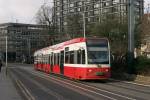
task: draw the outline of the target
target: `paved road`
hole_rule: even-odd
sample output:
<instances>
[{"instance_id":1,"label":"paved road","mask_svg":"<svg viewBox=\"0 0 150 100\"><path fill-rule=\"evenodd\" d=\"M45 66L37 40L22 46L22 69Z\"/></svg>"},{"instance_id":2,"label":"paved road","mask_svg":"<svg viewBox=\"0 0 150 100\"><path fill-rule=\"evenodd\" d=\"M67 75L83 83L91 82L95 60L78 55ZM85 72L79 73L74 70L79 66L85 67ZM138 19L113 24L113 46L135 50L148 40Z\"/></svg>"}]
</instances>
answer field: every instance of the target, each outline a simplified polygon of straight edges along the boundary
<instances>
[{"instance_id":1,"label":"paved road","mask_svg":"<svg viewBox=\"0 0 150 100\"><path fill-rule=\"evenodd\" d=\"M109 80L108 82L98 81L77 81L65 78L64 77L52 74L46 74L42 72L36 71L29 65L22 65L17 64L15 65L9 65L11 66L10 71L10 75L11 75L13 79L17 80L17 82L19 86L27 98L31 100L150 100L150 87L141 86L128 83L126 83L119 81Z\"/></svg>"}]
</instances>

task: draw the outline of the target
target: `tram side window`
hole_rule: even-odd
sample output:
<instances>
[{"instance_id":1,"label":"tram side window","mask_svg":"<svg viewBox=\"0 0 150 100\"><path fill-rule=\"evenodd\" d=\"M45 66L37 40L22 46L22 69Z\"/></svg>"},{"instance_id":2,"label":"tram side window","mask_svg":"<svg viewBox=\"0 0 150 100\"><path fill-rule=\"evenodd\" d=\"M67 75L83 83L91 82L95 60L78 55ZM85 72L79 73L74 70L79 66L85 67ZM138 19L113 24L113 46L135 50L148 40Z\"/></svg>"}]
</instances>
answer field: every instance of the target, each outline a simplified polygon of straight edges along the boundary
<instances>
[{"instance_id":1,"label":"tram side window","mask_svg":"<svg viewBox=\"0 0 150 100\"><path fill-rule=\"evenodd\" d=\"M69 52L65 52L65 63L70 63L69 58Z\"/></svg>"},{"instance_id":2,"label":"tram side window","mask_svg":"<svg viewBox=\"0 0 150 100\"><path fill-rule=\"evenodd\" d=\"M74 52L74 64L78 64L77 59L77 53L79 52L75 51Z\"/></svg>"},{"instance_id":3,"label":"tram side window","mask_svg":"<svg viewBox=\"0 0 150 100\"><path fill-rule=\"evenodd\" d=\"M45 54L43 58L45 58L43 60L43 64L47 63L46 62Z\"/></svg>"},{"instance_id":4,"label":"tram side window","mask_svg":"<svg viewBox=\"0 0 150 100\"><path fill-rule=\"evenodd\" d=\"M51 65L53 66L54 65L53 58L54 55L52 53L51 58Z\"/></svg>"},{"instance_id":5,"label":"tram side window","mask_svg":"<svg viewBox=\"0 0 150 100\"><path fill-rule=\"evenodd\" d=\"M60 62L61 64L64 63L64 51L61 51L61 60L60 58L61 61Z\"/></svg>"},{"instance_id":6,"label":"tram side window","mask_svg":"<svg viewBox=\"0 0 150 100\"><path fill-rule=\"evenodd\" d=\"M42 61L41 59L42 62L40 63L44 64L44 56L42 56Z\"/></svg>"},{"instance_id":7,"label":"tram side window","mask_svg":"<svg viewBox=\"0 0 150 100\"><path fill-rule=\"evenodd\" d=\"M46 55L46 64L48 64L48 55Z\"/></svg>"},{"instance_id":8,"label":"tram side window","mask_svg":"<svg viewBox=\"0 0 150 100\"><path fill-rule=\"evenodd\" d=\"M50 53L48 56L48 64L50 64Z\"/></svg>"},{"instance_id":9,"label":"tram side window","mask_svg":"<svg viewBox=\"0 0 150 100\"><path fill-rule=\"evenodd\" d=\"M48 64L48 55L46 55L46 64Z\"/></svg>"},{"instance_id":10,"label":"tram side window","mask_svg":"<svg viewBox=\"0 0 150 100\"><path fill-rule=\"evenodd\" d=\"M77 53L77 64L85 64L85 50L78 50Z\"/></svg>"},{"instance_id":11,"label":"tram side window","mask_svg":"<svg viewBox=\"0 0 150 100\"><path fill-rule=\"evenodd\" d=\"M41 65L42 63L42 58L41 56L40 63Z\"/></svg>"},{"instance_id":12,"label":"tram side window","mask_svg":"<svg viewBox=\"0 0 150 100\"><path fill-rule=\"evenodd\" d=\"M70 64L74 64L74 51L70 51Z\"/></svg>"},{"instance_id":13,"label":"tram side window","mask_svg":"<svg viewBox=\"0 0 150 100\"><path fill-rule=\"evenodd\" d=\"M46 64L46 54L44 57L44 64Z\"/></svg>"},{"instance_id":14,"label":"tram side window","mask_svg":"<svg viewBox=\"0 0 150 100\"><path fill-rule=\"evenodd\" d=\"M34 56L34 64L38 63L37 62L37 56Z\"/></svg>"},{"instance_id":15,"label":"tram side window","mask_svg":"<svg viewBox=\"0 0 150 100\"><path fill-rule=\"evenodd\" d=\"M82 64L85 64L85 50L82 50Z\"/></svg>"},{"instance_id":16,"label":"tram side window","mask_svg":"<svg viewBox=\"0 0 150 100\"><path fill-rule=\"evenodd\" d=\"M60 58L60 54L58 52L57 57L57 63L59 66Z\"/></svg>"},{"instance_id":17,"label":"tram side window","mask_svg":"<svg viewBox=\"0 0 150 100\"><path fill-rule=\"evenodd\" d=\"M78 50L77 53L77 64L81 64L81 50Z\"/></svg>"},{"instance_id":18,"label":"tram side window","mask_svg":"<svg viewBox=\"0 0 150 100\"><path fill-rule=\"evenodd\" d=\"M56 54L54 54L54 66L56 62Z\"/></svg>"},{"instance_id":19,"label":"tram side window","mask_svg":"<svg viewBox=\"0 0 150 100\"><path fill-rule=\"evenodd\" d=\"M50 65L52 65L52 54L50 54Z\"/></svg>"},{"instance_id":20,"label":"tram side window","mask_svg":"<svg viewBox=\"0 0 150 100\"><path fill-rule=\"evenodd\" d=\"M47 55L47 64L49 64L49 55Z\"/></svg>"},{"instance_id":21,"label":"tram side window","mask_svg":"<svg viewBox=\"0 0 150 100\"><path fill-rule=\"evenodd\" d=\"M40 64L42 64L42 59L43 61L42 55L41 57Z\"/></svg>"},{"instance_id":22,"label":"tram side window","mask_svg":"<svg viewBox=\"0 0 150 100\"><path fill-rule=\"evenodd\" d=\"M43 56L43 60L42 62L44 65L45 61L45 56Z\"/></svg>"},{"instance_id":23,"label":"tram side window","mask_svg":"<svg viewBox=\"0 0 150 100\"><path fill-rule=\"evenodd\" d=\"M38 63L39 64L40 64L40 60L41 61L39 56Z\"/></svg>"},{"instance_id":24,"label":"tram side window","mask_svg":"<svg viewBox=\"0 0 150 100\"><path fill-rule=\"evenodd\" d=\"M46 64L46 54L44 57L44 64Z\"/></svg>"},{"instance_id":25,"label":"tram side window","mask_svg":"<svg viewBox=\"0 0 150 100\"><path fill-rule=\"evenodd\" d=\"M44 56L42 56L41 64L42 63L43 65L44 61Z\"/></svg>"},{"instance_id":26,"label":"tram side window","mask_svg":"<svg viewBox=\"0 0 150 100\"><path fill-rule=\"evenodd\" d=\"M57 54L54 54L54 65L56 65L57 61L56 62L57 58Z\"/></svg>"}]
</instances>

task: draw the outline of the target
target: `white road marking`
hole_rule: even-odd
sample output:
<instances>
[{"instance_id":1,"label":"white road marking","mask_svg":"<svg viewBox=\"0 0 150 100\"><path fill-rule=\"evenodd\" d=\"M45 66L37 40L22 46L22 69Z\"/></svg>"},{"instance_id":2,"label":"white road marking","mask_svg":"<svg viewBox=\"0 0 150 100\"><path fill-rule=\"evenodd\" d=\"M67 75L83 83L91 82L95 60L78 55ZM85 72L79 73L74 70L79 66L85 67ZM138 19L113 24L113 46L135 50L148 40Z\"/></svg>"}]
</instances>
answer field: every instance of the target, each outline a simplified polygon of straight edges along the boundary
<instances>
[{"instance_id":1,"label":"white road marking","mask_svg":"<svg viewBox=\"0 0 150 100\"><path fill-rule=\"evenodd\" d=\"M22 86L20 87L24 87L22 89L25 93L25 94L29 96L28 99L29 100L35 100L35 99L28 90L21 81L18 80L18 83Z\"/></svg>"}]
</instances>

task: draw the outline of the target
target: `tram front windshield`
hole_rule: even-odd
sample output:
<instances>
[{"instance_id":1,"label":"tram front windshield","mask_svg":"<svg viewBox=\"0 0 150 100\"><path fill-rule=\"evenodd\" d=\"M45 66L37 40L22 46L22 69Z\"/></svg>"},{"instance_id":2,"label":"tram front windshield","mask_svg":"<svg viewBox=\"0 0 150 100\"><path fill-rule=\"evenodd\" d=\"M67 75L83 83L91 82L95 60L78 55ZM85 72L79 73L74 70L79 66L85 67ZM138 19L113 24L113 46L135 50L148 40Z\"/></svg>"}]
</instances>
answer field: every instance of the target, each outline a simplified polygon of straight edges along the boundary
<instances>
[{"instance_id":1,"label":"tram front windshield","mask_svg":"<svg viewBox=\"0 0 150 100\"><path fill-rule=\"evenodd\" d=\"M87 45L88 59L88 64L109 64L109 52L108 45L108 41L103 39L104 40L99 40L95 39L97 40L89 40L87 41Z\"/></svg>"}]
</instances>

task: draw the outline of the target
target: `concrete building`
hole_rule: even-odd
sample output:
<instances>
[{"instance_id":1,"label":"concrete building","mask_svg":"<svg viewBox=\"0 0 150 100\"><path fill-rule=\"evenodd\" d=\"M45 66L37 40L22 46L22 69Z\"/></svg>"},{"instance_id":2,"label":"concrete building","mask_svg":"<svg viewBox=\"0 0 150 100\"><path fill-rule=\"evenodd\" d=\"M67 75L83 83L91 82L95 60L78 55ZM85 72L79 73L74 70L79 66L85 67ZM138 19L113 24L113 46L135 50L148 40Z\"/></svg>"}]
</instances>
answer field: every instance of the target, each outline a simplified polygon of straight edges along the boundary
<instances>
[{"instance_id":1,"label":"concrete building","mask_svg":"<svg viewBox=\"0 0 150 100\"><path fill-rule=\"evenodd\" d=\"M54 19L53 21L59 32L64 32L67 28L67 17L74 14L78 14L82 15L84 12L85 17L85 21L86 25L97 22L101 22L105 20L107 20L105 16L114 15L119 17L121 19L119 20L124 20L124 18L127 18L128 4L128 0L54 0ZM141 18L144 13L144 0L135 0L135 8L136 20L142 19ZM83 25L83 17L80 17L80 21ZM83 28L81 24L81 31Z\"/></svg>"},{"instance_id":2,"label":"concrete building","mask_svg":"<svg viewBox=\"0 0 150 100\"><path fill-rule=\"evenodd\" d=\"M36 50L44 47L50 45L50 37L48 33L47 26L41 25L26 24L16 23L3 23L5 24L0 24L0 50L1 58L5 59L6 49L6 35L8 38L8 61L23 61L25 62L30 59L33 54L34 51Z\"/></svg>"}]
</instances>

